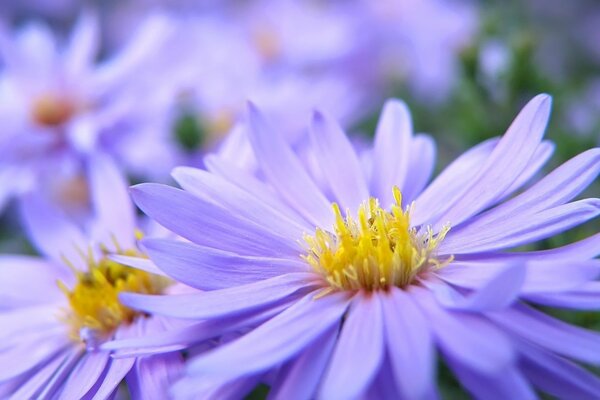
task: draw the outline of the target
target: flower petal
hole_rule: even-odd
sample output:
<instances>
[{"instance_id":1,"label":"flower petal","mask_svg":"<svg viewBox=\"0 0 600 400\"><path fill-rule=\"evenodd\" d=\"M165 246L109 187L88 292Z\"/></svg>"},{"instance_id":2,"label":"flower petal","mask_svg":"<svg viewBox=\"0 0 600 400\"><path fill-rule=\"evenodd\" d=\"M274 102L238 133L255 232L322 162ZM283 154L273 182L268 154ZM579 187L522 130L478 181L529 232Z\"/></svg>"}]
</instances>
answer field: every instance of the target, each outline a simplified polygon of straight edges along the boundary
<instances>
[{"instance_id":1,"label":"flower petal","mask_svg":"<svg viewBox=\"0 0 600 400\"><path fill-rule=\"evenodd\" d=\"M409 173L405 176L405 182L402 189L403 200L407 205L416 199L427 185L431 177L435 167L436 151L435 141L429 135L419 134L414 137L411 144L410 157L410 161L408 169Z\"/></svg>"},{"instance_id":2,"label":"flower petal","mask_svg":"<svg viewBox=\"0 0 600 400\"><path fill-rule=\"evenodd\" d=\"M177 318L203 319L218 318L251 311L270 304L291 295L299 296L305 291L314 287L314 273L293 273L244 285L219 290L189 294L158 296L160 295L146 295L131 293L121 293L120 298L122 303L132 308Z\"/></svg>"},{"instance_id":3,"label":"flower petal","mask_svg":"<svg viewBox=\"0 0 600 400\"><path fill-rule=\"evenodd\" d=\"M229 377L257 373L273 367L285 361L298 354L331 327L339 322L347 307L349 300L346 293L333 293L318 299L314 299L315 292L308 294L301 300L277 316L263 324L249 333L234 341L189 362L188 373L216 375L223 377Z\"/></svg>"},{"instance_id":4,"label":"flower petal","mask_svg":"<svg viewBox=\"0 0 600 400\"><path fill-rule=\"evenodd\" d=\"M343 210L348 209L356 211L359 205L369 197L368 187L358 158L354 149L343 130L334 119L320 112L315 112L309 132L310 141L321 171Z\"/></svg>"},{"instance_id":5,"label":"flower petal","mask_svg":"<svg viewBox=\"0 0 600 400\"><path fill-rule=\"evenodd\" d=\"M102 351L87 351L81 358L75 367L70 373L68 378L62 390L61 395L66 399L81 399L88 393L97 382L104 371L109 359L109 353Z\"/></svg>"},{"instance_id":6,"label":"flower petal","mask_svg":"<svg viewBox=\"0 0 600 400\"><path fill-rule=\"evenodd\" d=\"M376 375L384 357L384 325L380 297L365 293L359 293L354 299L347 315L327 371L320 388L319 397L327 399L334 398L352 399L358 398L365 392Z\"/></svg>"}]
</instances>

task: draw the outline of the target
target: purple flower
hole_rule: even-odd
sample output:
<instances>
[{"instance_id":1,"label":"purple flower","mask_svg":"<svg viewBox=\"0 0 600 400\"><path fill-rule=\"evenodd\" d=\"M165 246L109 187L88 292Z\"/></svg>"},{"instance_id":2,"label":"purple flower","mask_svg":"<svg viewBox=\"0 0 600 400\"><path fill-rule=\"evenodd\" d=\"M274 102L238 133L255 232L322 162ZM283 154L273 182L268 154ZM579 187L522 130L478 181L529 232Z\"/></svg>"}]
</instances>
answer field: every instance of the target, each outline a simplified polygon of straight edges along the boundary
<instances>
[{"instance_id":1,"label":"purple flower","mask_svg":"<svg viewBox=\"0 0 600 400\"><path fill-rule=\"evenodd\" d=\"M70 180L86 180L82 175L86 158L94 152L102 151L114 157L127 171L147 175L154 171L163 171L173 165L168 148L168 131L156 131L151 128L171 98L164 93L168 88L155 89L154 76L151 82L145 71L156 72L152 65L153 58L169 37L169 23L160 18L149 18L119 54L98 63L99 32L96 17L85 13L78 21L67 43L61 44L45 24L30 22L14 34L0 30L0 54L2 61L0 72L0 116L3 122L3 128L0 134L0 205L11 195L22 193L33 187L39 188L54 183L46 192L61 191L61 186ZM138 146L143 139L144 146Z\"/></svg>"},{"instance_id":2,"label":"purple flower","mask_svg":"<svg viewBox=\"0 0 600 400\"><path fill-rule=\"evenodd\" d=\"M179 167L172 174L184 190L156 184L144 184L133 188L134 200L150 217L190 242L151 239L144 242L150 257L166 274L183 283L206 292L176 296L121 294L123 304L151 313L194 320L205 330L150 337L131 343L116 341L110 347L159 347L175 343L193 343L228 329L257 326L242 337L189 361L184 379L173 388L177 397L240 396L262 380L270 383L275 398L352 398L436 398L435 357L437 352L468 391L478 398L536 398L535 389L565 398L595 398L600 390L600 380L577 363L600 364L600 334L569 325L545 314L532 304L577 309L597 309L600 302L600 261L592 259L600 253L600 234L563 247L541 251L508 250L545 239L600 216L599 199L572 200L596 178L600 170L600 149L593 149L576 156L530 186L526 186L552 154L553 144L542 140L550 111L551 99L543 94L533 99L516 118L503 137L490 139L464 153L428 185L435 158L434 142L426 135L413 136L409 111L400 101L388 101L378 126L373 148L359 157L341 128L328 116L316 112L309 130L310 144L303 155L293 150L253 105L249 105L249 141L261 171L255 176L213 155L206 158L207 171Z\"/></svg>"},{"instance_id":3,"label":"purple flower","mask_svg":"<svg viewBox=\"0 0 600 400\"><path fill-rule=\"evenodd\" d=\"M156 294L181 290L180 285L174 285L146 259L134 258L141 256L136 244L134 212L124 181L113 163L103 156L93 156L90 178L95 217L86 221L85 230L75 225L41 197L33 193L26 195L22 202L23 215L33 242L45 258L20 255L0 255L0 320L2 345L0 349L0 398L109 398L124 377L133 398L150 398L165 393L172 380L178 376L183 366L182 356L171 349L153 356L112 358L110 352L99 349L104 341L160 332L182 326L179 322L134 311L119 302L118 295L121 291ZM126 266L121 262L132 262L145 268L141 270Z\"/></svg>"}]
</instances>

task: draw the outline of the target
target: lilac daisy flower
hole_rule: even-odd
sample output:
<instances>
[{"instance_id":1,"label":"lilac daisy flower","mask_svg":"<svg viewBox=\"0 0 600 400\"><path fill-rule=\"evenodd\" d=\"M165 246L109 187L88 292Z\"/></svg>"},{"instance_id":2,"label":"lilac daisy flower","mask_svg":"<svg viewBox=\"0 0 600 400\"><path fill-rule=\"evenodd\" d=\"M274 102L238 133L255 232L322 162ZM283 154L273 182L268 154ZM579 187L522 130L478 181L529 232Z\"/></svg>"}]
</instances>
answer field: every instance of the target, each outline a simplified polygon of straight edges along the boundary
<instances>
[{"instance_id":1,"label":"lilac daisy flower","mask_svg":"<svg viewBox=\"0 0 600 400\"><path fill-rule=\"evenodd\" d=\"M146 260L147 271L132 268L122 264L120 258L126 261L141 254L136 245L134 210L128 195L125 182L114 165L107 157L95 156L92 163L91 184L96 214L83 230L74 225L41 197L29 193L23 200L24 218L34 243L47 258L19 255L0 255L0 319L2 344L0 348L0 397L17 399L42 398L109 398L125 377L129 391L134 398L154 398L166 393L166 389L183 368L183 358L176 351L147 357L111 358L110 352L101 350L100 346L104 341L165 331L181 324L170 319L137 312L119 303L118 294L123 291L152 294L176 291L182 289L162 274L151 273L151 264Z\"/></svg>"},{"instance_id":2,"label":"lilac daisy flower","mask_svg":"<svg viewBox=\"0 0 600 400\"><path fill-rule=\"evenodd\" d=\"M171 161L164 159L170 154L163 145L162 132L155 132L148 126L160 112L167 98L163 92L145 83L143 71L149 68L155 54L169 37L169 23L160 18L149 18L120 53L98 63L99 32L97 19L90 14L82 14L66 44L61 43L45 24L30 22L13 34L0 29L0 56L3 64L0 70L0 115L4 126L0 134L0 205L11 195L54 183L48 190L67 191L85 179L82 173L85 157L96 151L103 151L112 156L130 172L142 174L152 170L172 167ZM145 144L143 151L136 145L142 138ZM142 104L138 101L141 96L146 100Z\"/></svg>"},{"instance_id":3,"label":"lilac daisy flower","mask_svg":"<svg viewBox=\"0 0 600 400\"><path fill-rule=\"evenodd\" d=\"M572 200L596 178L600 170L600 149L585 151L527 187L551 154L554 147L543 139L552 101L546 94L534 98L516 118L503 137L490 139L463 154L428 185L435 158L435 147L429 136L413 135L409 112L403 103L389 100L384 109L372 148L359 157L341 128L329 117L316 112L309 131L309 154L298 154L271 128L256 107L249 105L250 144L261 169L256 176L214 156L206 158L207 171L188 168L175 169L174 176L183 189L147 183L133 188L134 200L151 218L191 242L148 239L144 245L155 264L172 278L206 292L171 297L121 293L123 303L137 310L200 321L207 330L264 319L263 323L240 338L189 361L185 378L173 388L178 397L239 397L261 381L270 382L273 398L437 398L435 358L439 354L464 387L477 398L536 398L536 390L567 398L595 398L600 390L600 380L578 363L600 365L600 335L552 318L533 305L596 310L600 303L600 261L592 259L600 253L600 234L566 246L542 251L521 251L514 248L544 239L600 216L599 199ZM137 346L158 347L204 339L208 333L182 331L138 340Z\"/></svg>"}]
</instances>

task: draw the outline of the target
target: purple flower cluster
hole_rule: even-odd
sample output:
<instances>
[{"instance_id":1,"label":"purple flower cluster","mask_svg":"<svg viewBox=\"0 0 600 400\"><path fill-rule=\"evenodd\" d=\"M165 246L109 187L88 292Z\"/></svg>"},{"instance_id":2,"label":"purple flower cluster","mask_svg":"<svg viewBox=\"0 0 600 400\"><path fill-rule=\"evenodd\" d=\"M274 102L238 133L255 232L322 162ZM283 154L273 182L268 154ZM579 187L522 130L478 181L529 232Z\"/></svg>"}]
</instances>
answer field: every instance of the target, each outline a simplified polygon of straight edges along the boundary
<instances>
[{"instance_id":1,"label":"purple flower cluster","mask_svg":"<svg viewBox=\"0 0 600 400\"><path fill-rule=\"evenodd\" d=\"M472 147L435 175L436 143L428 134L414 133L410 110L401 100L386 100L371 142L345 133L400 79L417 95L433 104L446 96L455 80L457 51L469 41L476 23L473 5L443 1L255 2L162 5L139 17L137 1L125 2L107 15L85 11L65 40L42 23L27 23L15 29L0 25L0 209L16 214L37 255L0 253L0 398L21 399L241 399L264 383L272 399L436 399L443 395L437 386L438 364L444 364L468 394L480 399L534 399L541 393L565 399L596 399L600 391L600 380L590 368L600 366L600 334L551 317L549 309L600 310L600 232L566 245L538 250L533 246L600 217L600 200L581 196L600 174L600 148L588 149L545 174L541 172L555 149L544 136L553 100L540 94L527 103L504 134ZM172 130L184 113L203 136L196 149L183 148ZM102 44L100 27L108 19L118 40L119 46ZM163 183L129 184L140 179L165 181L169 172L180 188Z\"/></svg>"}]
</instances>

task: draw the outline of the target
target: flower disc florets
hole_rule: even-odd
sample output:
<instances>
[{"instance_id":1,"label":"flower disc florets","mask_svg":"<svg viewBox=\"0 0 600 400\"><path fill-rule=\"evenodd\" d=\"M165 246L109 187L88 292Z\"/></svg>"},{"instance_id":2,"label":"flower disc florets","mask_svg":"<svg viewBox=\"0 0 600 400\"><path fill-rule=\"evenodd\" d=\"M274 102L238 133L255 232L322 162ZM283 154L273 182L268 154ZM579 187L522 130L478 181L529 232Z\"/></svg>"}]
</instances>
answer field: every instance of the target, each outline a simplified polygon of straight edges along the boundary
<instances>
[{"instance_id":1,"label":"flower disc florets","mask_svg":"<svg viewBox=\"0 0 600 400\"><path fill-rule=\"evenodd\" d=\"M431 268L440 268L452 260L448 259L441 262L436 257L436 249L450 228L445 226L436 236L429 227L421 232L416 228L410 226L410 208L402 209L402 198L399 190L396 186L393 190L395 202L390 211L381 208L377 199L372 198L359 206L357 220L348 215L344 218L337 204L333 204L335 219L334 233L317 228L314 236L305 236L305 240L309 247L309 252L302 257L319 273L325 278L332 290L384 290L392 286L396 286L402 288L412 283L419 274Z\"/></svg>"},{"instance_id":2,"label":"flower disc florets","mask_svg":"<svg viewBox=\"0 0 600 400\"><path fill-rule=\"evenodd\" d=\"M66 319L72 329L73 339L86 341L108 336L119 326L131 323L140 313L123 305L118 297L121 292L131 292L143 294L160 294L169 282L163 277L117 263L104 255L99 261L95 261L91 256L88 260L88 271L76 271L77 281L72 289L67 288L65 284L59 281L59 286L67 297L70 307ZM134 249L121 253L130 256L140 256Z\"/></svg>"}]
</instances>

